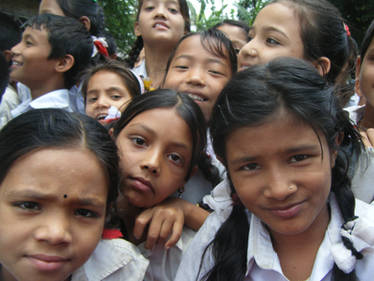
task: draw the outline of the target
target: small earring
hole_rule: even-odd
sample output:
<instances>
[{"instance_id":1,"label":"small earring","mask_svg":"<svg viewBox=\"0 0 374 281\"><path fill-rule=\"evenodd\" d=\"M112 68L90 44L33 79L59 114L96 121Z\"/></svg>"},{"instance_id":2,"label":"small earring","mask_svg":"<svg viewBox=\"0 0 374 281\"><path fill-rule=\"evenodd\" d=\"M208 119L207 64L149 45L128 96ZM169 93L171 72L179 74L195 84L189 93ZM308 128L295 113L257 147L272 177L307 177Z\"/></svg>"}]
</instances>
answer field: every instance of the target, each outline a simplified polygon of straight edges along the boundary
<instances>
[{"instance_id":1,"label":"small earring","mask_svg":"<svg viewBox=\"0 0 374 281\"><path fill-rule=\"evenodd\" d=\"M184 191L184 186L182 186L182 187L178 189L178 193L177 197L180 198L181 198Z\"/></svg>"},{"instance_id":2,"label":"small earring","mask_svg":"<svg viewBox=\"0 0 374 281\"><path fill-rule=\"evenodd\" d=\"M288 189L290 191L297 190L297 186L294 184L293 184L289 186Z\"/></svg>"}]
</instances>

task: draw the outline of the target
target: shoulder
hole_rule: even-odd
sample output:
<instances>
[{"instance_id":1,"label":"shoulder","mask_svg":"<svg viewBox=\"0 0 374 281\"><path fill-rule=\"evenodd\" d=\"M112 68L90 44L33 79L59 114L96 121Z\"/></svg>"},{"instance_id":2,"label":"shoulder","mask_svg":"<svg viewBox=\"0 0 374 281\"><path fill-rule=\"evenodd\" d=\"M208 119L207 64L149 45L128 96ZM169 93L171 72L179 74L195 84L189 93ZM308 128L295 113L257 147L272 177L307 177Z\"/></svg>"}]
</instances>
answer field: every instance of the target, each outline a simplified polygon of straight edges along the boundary
<instances>
[{"instance_id":1,"label":"shoulder","mask_svg":"<svg viewBox=\"0 0 374 281\"><path fill-rule=\"evenodd\" d=\"M125 280L138 281L143 280L146 271L149 263L147 259L145 259L136 246L123 239L112 239L108 240L101 240L88 260L72 277L72 281L78 281L82 280L93 281L106 281Z\"/></svg>"}]
</instances>

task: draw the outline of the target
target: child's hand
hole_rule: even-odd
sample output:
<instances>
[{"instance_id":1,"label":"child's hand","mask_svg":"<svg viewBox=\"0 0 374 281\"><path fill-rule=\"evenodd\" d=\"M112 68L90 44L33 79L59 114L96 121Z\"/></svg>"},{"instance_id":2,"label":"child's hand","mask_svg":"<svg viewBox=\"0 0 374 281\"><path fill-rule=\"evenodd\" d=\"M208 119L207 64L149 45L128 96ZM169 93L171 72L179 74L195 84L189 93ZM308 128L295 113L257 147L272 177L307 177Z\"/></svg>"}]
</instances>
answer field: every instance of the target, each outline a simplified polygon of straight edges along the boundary
<instances>
[{"instance_id":1,"label":"child's hand","mask_svg":"<svg viewBox=\"0 0 374 281\"><path fill-rule=\"evenodd\" d=\"M168 249L176 244L182 233L184 222L184 214L182 205L177 198L171 198L164 201L155 207L147 209L140 214L136 219L133 232L134 236L139 240L142 236L148 224L149 226L145 247L151 250L158 241L166 241L165 248Z\"/></svg>"},{"instance_id":2,"label":"child's hand","mask_svg":"<svg viewBox=\"0 0 374 281\"><path fill-rule=\"evenodd\" d=\"M370 128L364 131L362 130L360 130L361 137L366 149L373 148L374 146L374 128Z\"/></svg>"}]
</instances>

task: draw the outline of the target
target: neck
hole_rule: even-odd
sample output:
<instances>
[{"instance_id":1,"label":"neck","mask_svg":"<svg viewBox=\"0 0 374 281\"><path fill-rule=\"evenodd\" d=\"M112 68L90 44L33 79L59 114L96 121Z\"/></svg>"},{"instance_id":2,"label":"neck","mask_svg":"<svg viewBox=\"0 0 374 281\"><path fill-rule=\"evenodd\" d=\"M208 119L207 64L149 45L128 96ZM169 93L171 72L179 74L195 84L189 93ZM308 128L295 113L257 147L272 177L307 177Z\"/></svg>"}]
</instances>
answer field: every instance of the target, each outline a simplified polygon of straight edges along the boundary
<instances>
[{"instance_id":1,"label":"neck","mask_svg":"<svg viewBox=\"0 0 374 281\"><path fill-rule=\"evenodd\" d=\"M365 107L365 109L363 117L361 121L359 122L359 126L365 128L374 128L374 109L371 105L367 103Z\"/></svg>"},{"instance_id":2,"label":"neck","mask_svg":"<svg viewBox=\"0 0 374 281\"><path fill-rule=\"evenodd\" d=\"M157 48L151 48L145 45L144 50L145 48L145 58L147 74L152 82L152 88L159 88L163 80L165 74L167 62L172 49L164 48L159 47L166 47L162 45Z\"/></svg>"},{"instance_id":3,"label":"neck","mask_svg":"<svg viewBox=\"0 0 374 281\"><path fill-rule=\"evenodd\" d=\"M62 89L66 88L64 84L64 80L62 79L52 79L49 81L35 83L37 84L34 86L30 85L26 85L30 87L31 96L33 100L45 94L55 90Z\"/></svg>"},{"instance_id":4,"label":"neck","mask_svg":"<svg viewBox=\"0 0 374 281\"><path fill-rule=\"evenodd\" d=\"M301 233L293 235L287 235L276 233L271 231L270 230L274 249L277 253L281 264L282 270L289 280L306 280L310 275L312 271L316 255L325 235L329 221L329 213L327 205L326 205L307 230Z\"/></svg>"}]
</instances>

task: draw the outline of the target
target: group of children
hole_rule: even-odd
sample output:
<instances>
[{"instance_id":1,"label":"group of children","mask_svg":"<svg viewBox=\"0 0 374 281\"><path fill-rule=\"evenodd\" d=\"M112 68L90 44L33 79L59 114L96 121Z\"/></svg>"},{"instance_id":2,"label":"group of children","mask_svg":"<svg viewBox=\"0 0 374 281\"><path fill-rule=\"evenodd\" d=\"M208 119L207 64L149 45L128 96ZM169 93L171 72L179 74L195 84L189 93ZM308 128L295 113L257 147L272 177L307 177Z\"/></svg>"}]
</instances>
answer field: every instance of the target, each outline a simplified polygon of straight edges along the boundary
<instances>
[{"instance_id":1,"label":"group of children","mask_svg":"<svg viewBox=\"0 0 374 281\"><path fill-rule=\"evenodd\" d=\"M374 20L367 31L356 65L356 94L362 102L343 110L341 95L350 76L354 42L338 10L326 0L274 0L261 9L250 28L241 22L227 20L208 30L191 33L187 1L183 0L140 0L135 25L136 42L128 57L127 64L115 59L115 42L105 30L102 9L94 0L41 0L39 14L26 22L21 41L12 47L9 80L16 84L16 91L5 91L0 108L0 220L0 281L125 280L306 280L311 281L344 280L371 280L374 273L374 208L370 204L374 199L374 110Z\"/></svg>"}]
</instances>

